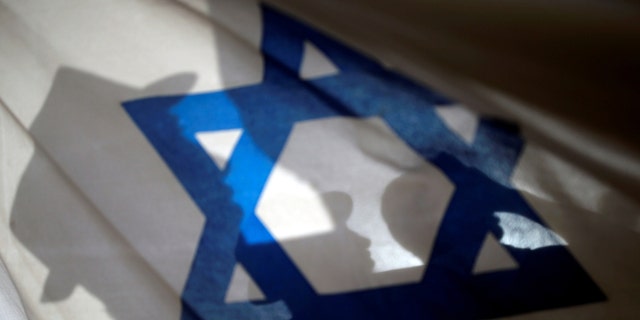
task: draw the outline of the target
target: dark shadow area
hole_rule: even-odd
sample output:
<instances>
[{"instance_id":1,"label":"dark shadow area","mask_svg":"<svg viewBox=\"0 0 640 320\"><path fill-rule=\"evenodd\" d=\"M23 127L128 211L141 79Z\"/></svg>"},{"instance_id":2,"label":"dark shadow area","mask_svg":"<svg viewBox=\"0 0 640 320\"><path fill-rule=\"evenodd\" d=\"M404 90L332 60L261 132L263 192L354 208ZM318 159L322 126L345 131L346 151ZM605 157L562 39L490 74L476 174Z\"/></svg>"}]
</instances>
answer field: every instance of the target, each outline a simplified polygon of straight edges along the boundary
<instances>
[{"instance_id":1,"label":"dark shadow area","mask_svg":"<svg viewBox=\"0 0 640 320\"><path fill-rule=\"evenodd\" d=\"M424 2L406 1L401 2L356 0L315 2L311 1L269 0L273 3L330 31L365 47L378 49L381 55L397 57L395 62L404 65L406 71L413 72L409 68L428 69L432 64L460 77L495 88L521 100L533 103L538 110L626 145L637 157L638 151L638 127L636 122L638 111L633 102L640 100L637 87L640 82L638 75L640 46L629 39L638 37L640 27L636 22L640 17L640 9L636 3L626 1L614 2L588 1L579 4L572 2L512 2L499 0L463 5L452 2L428 1ZM532 127L541 135L553 136L542 127L522 115L518 115L523 125ZM485 106L485 111L496 111L494 106Z\"/></svg>"},{"instance_id":2,"label":"dark shadow area","mask_svg":"<svg viewBox=\"0 0 640 320\"><path fill-rule=\"evenodd\" d=\"M46 101L30 129L36 140L38 147L21 180L11 212L12 230L21 243L50 270L41 297L42 303L63 301L81 287L100 300L113 319L160 319L175 312L175 293L163 275L157 274L157 266L146 260L131 242L132 234L122 234L132 229L148 230L149 222L153 221L154 211L140 217L124 218L114 224L113 217L100 210L82 187L93 188L73 180L83 169L68 166L79 161L93 172L122 168L124 164L113 163L110 169L98 165L94 156L109 156L110 144L132 137L119 135L118 121L113 116L113 108L119 108L118 97L146 96L173 90L187 91L196 79L190 74L177 75L152 84L145 88L134 88L84 72L62 67L57 73ZM105 198L118 197L118 189L129 190L131 186L121 185L114 178L110 194L104 194ZM180 249L168 247L155 248L161 254L179 254ZM105 135L104 140L93 140L100 135L99 131ZM83 134L83 130L94 130L89 134ZM66 167L58 166L60 160ZM176 222L166 221L167 226ZM122 230L122 224L130 226ZM167 231L159 230L164 236ZM51 157L51 149L56 156ZM158 239L145 239L151 242ZM123 110L116 110L123 115Z\"/></svg>"},{"instance_id":3,"label":"dark shadow area","mask_svg":"<svg viewBox=\"0 0 640 320\"><path fill-rule=\"evenodd\" d=\"M430 204L425 197L429 192L429 187L434 187L424 183L423 181L415 181L415 176L406 174L397 178L386 187L382 196L381 211L386 223L394 238L404 247L411 252L425 261L429 258L424 256L424 239L423 231L425 222L439 224L440 221L430 221L429 217L425 216L424 212L428 212Z\"/></svg>"}]
</instances>

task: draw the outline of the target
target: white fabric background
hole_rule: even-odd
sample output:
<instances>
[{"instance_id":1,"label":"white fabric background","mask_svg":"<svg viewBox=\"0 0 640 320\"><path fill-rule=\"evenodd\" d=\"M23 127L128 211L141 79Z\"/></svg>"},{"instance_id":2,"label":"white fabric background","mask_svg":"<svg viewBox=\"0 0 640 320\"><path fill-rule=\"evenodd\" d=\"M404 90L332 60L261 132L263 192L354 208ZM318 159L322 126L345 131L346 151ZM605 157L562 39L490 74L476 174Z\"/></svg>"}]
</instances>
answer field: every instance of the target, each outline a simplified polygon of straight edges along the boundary
<instances>
[{"instance_id":1,"label":"white fabric background","mask_svg":"<svg viewBox=\"0 0 640 320\"><path fill-rule=\"evenodd\" d=\"M37 1L1 0L0 5L0 157L0 257L7 267L0 270L1 311L17 319L25 318L22 309L32 319L177 319L180 311L179 297L204 219L168 169L124 113L119 103L130 99L163 94L209 91L255 83L261 80L262 62L258 49L261 29L258 9L254 1L167 1L161 0L67 1L59 0ZM630 184L612 184L600 174L575 165L581 160L569 157L558 146L539 139L527 145L512 180L528 201L569 245L569 249L607 294L609 302L546 311L513 317L525 319L567 318L572 319L631 318L637 314L640 297L640 222L638 201L634 191L623 187L638 185L639 165L636 158L602 151L594 141L556 124L547 117L536 117L535 109L486 88L417 66L410 73L439 88L450 88L456 99L496 106L494 114L520 112L550 130L569 130L562 136L565 146L577 140L575 147L620 171L629 170ZM54 215L60 232L39 231L21 222L38 222L38 212ZM74 288L62 288L69 283L46 283L50 275L71 270L80 279ZM50 297L46 288L69 290L68 296ZM388 56L372 49L368 53L388 62ZM394 63L412 67L411 61L395 58ZM150 211L165 218L147 219ZM180 212L180 218L171 219L173 213ZM160 252L168 247L173 253Z\"/></svg>"}]
</instances>

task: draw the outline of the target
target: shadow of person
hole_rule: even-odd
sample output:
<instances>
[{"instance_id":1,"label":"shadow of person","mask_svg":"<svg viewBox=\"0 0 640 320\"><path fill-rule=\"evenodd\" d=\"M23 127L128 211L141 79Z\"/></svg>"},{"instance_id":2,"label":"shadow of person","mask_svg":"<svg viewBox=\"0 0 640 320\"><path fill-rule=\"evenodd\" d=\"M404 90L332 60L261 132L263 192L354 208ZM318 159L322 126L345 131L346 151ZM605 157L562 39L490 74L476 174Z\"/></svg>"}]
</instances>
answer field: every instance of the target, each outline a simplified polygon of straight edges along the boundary
<instances>
[{"instance_id":1,"label":"shadow of person","mask_svg":"<svg viewBox=\"0 0 640 320\"><path fill-rule=\"evenodd\" d=\"M324 294L353 291L365 288L370 284L374 263L368 250L371 241L348 228L347 221L352 212L353 202L350 196L344 192L335 191L322 194L323 204L333 220L334 228L331 232L319 235L289 240L280 243L293 258L300 269L317 293Z\"/></svg>"},{"instance_id":2,"label":"shadow of person","mask_svg":"<svg viewBox=\"0 0 640 320\"><path fill-rule=\"evenodd\" d=\"M394 180L386 187L382 197L381 206L382 214L393 237L406 249L414 254L423 261L428 260L424 249L428 241L429 236L425 234L425 224L436 223L441 222L436 219L430 219L429 214L430 209L429 196L429 188L428 181L424 181L418 180L413 174L404 174Z\"/></svg>"},{"instance_id":3,"label":"shadow of person","mask_svg":"<svg viewBox=\"0 0 640 320\"><path fill-rule=\"evenodd\" d=\"M154 210L141 210L146 200L135 202L132 188L144 188L157 182L142 179L144 167L147 156L138 155L148 150L129 150L122 141L145 140L142 136L131 132L133 126L119 104L119 98L127 99L174 90L184 91L189 89L195 81L194 75L184 74L170 77L144 88L133 88L84 72L68 68L61 68L57 72L47 99L30 129L37 142L35 151L21 179L11 211L11 229L16 238L49 270L40 299L43 303L62 302L84 288L85 303L96 303L86 296L97 298L113 319L149 319L178 318L180 311L179 294L171 283L173 275L164 271L179 266L161 262L190 254L186 248L169 242L198 236L201 225L196 225L194 235L184 235L194 230L188 224L196 221L172 219L166 220ZM166 199L169 211L180 206L172 196ZM190 258L177 264L190 264ZM122 159L131 159L130 163L123 163Z\"/></svg>"}]
</instances>

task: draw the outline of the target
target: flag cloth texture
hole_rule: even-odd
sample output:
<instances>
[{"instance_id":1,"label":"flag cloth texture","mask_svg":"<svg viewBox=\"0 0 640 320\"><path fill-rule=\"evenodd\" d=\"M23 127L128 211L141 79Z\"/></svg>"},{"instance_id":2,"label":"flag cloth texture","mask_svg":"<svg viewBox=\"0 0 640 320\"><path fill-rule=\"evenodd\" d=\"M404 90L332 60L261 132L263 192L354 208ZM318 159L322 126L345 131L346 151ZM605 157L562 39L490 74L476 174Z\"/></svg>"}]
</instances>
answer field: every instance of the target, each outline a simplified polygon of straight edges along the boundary
<instances>
[{"instance_id":1,"label":"flag cloth texture","mask_svg":"<svg viewBox=\"0 0 640 320\"><path fill-rule=\"evenodd\" d=\"M482 113L468 103L470 96L445 95L437 75L432 86L397 71L384 59L338 39L271 5L249 1L0 1L0 193L2 201L0 225L0 316L6 319L548 319L634 318L640 293L640 221L637 195L585 169L550 145L530 137L520 122ZM639 163L633 158L629 178L635 180Z\"/></svg>"}]
</instances>

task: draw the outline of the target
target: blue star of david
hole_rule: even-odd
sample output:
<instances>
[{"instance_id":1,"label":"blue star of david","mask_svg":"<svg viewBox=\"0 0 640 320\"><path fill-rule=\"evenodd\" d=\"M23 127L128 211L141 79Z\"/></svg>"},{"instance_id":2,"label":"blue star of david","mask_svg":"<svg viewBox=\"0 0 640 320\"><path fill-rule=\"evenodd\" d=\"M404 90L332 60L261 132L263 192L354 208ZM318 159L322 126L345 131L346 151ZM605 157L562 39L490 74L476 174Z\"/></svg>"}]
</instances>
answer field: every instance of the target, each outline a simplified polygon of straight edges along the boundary
<instances>
[{"instance_id":1,"label":"blue star of david","mask_svg":"<svg viewBox=\"0 0 640 320\"><path fill-rule=\"evenodd\" d=\"M450 100L380 66L375 62L270 8L262 6L264 29L262 48L265 55L265 73L262 83L218 92L177 96L148 98L124 103L125 109L170 168L206 217L206 223L183 295L183 319L440 319L487 318L605 300L605 296L564 246L553 246L535 250L506 248L519 265L519 269L475 275L471 271L485 236L489 231L498 236L503 234L494 212L513 212L541 224L545 224L508 182L524 144L515 126L492 119L481 119L474 141L469 145L450 131L435 113L434 107L451 104ZM253 211L263 188L295 122L335 116L360 117L379 116L415 151L440 168L455 185L456 189L439 230L426 271L420 283L330 295L317 294ZM226 167L222 170L217 167L195 139L196 132L243 128L243 133ZM225 304L224 297L235 263L240 261L267 297L265 302ZM298 76L304 41L311 41L340 69L340 74L302 81Z\"/></svg>"}]
</instances>

